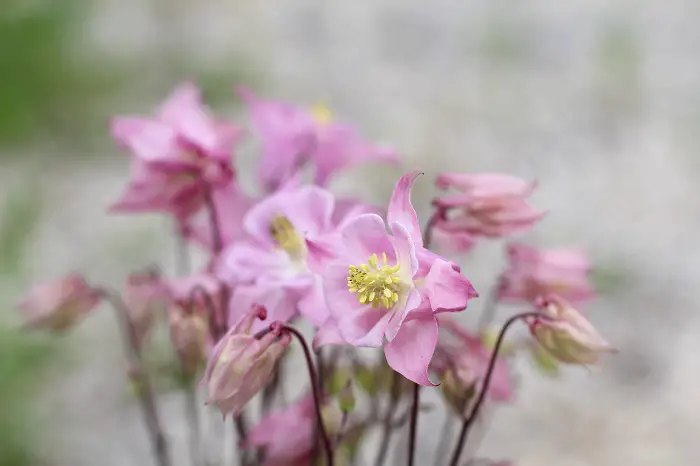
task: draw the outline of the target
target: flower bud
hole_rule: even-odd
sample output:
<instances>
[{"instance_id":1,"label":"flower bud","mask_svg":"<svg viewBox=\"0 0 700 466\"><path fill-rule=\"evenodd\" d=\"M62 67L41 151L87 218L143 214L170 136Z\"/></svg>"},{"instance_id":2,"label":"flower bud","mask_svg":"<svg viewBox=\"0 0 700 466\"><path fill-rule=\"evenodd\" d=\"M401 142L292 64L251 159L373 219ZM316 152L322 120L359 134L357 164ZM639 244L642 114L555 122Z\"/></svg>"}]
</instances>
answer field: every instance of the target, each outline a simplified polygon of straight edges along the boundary
<instances>
[{"instance_id":1,"label":"flower bud","mask_svg":"<svg viewBox=\"0 0 700 466\"><path fill-rule=\"evenodd\" d=\"M206 317L202 313L194 312L189 313L179 308L172 308L170 313L169 324L171 342L180 362L185 376L192 377L196 375L206 360L207 355L208 323Z\"/></svg>"},{"instance_id":2,"label":"flower bud","mask_svg":"<svg viewBox=\"0 0 700 466\"><path fill-rule=\"evenodd\" d=\"M92 288L88 285L83 276L78 274L70 274L62 278L33 287L19 305L24 317L27 326L31 328L39 328L59 333L68 330L99 304L101 297L100 291Z\"/></svg>"},{"instance_id":3,"label":"flower bud","mask_svg":"<svg viewBox=\"0 0 700 466\"><path fill-rule=\"evenodd\" d=\"M165 295L166 291L164 286L157 275L150 273L143 274L133 274L128 277L124 288L122 296L128 312L131 323L136 333L137 345L141 346L153 325L156 313L164 302Z\"/></svg>"},{"instance_id":4,"label":"flower bud","mask_svg":"<svg viewBox=\"0 0 700 466\"><path fill-rule=\"evenodd\" d=\"M338 401L340 410L344 413L349 413L355 410L356 402L352 382L349 378L343 387L342 387L338 393Z\"/></svg>"},{"instance_id":5,"label":"flower bud","mask_svg":"<svg viewBox=\"0 0 700 466\"><path fill-rule=\"evenodd\" d=\"M530 330L541 346L547 350L550 354L561 362L571 364L595 364L599 362L599 357L601 353L617 352L596 330L591 323L567 302L558 296L550 296L537 301L538 307L542 317L531 319Z\"/></svg>"},{"instance_id":6,"label":"flower bud","mask_svg":"<svg viewBox=\"0 0 700 466\"><path fill-rule=\"evenodd\" d=\"M256 307L225 335L216 345L209 359L203 380L207 387L208 395L207 403L215 403L225 417L229 412L235 417L250 399L267 384L273 373L276 363L283 354L290 342L291 336L285 333L280 336L281 330L277 328L270 331L259 340L249 334L254 318L263 316Z\"/></svg>"},{"instance_id":7,"label":"flower bud","mask_svg":"<svg viewBox=\"0 0 700 466\"><path fill-rule=\"evenodd\" d=\"M448 404L460 415L464 414L469 404L476 394L477 380L465 369L455 369L449 368L443 372L441 388L443 395Z\"/></svg>"}]
</instances>

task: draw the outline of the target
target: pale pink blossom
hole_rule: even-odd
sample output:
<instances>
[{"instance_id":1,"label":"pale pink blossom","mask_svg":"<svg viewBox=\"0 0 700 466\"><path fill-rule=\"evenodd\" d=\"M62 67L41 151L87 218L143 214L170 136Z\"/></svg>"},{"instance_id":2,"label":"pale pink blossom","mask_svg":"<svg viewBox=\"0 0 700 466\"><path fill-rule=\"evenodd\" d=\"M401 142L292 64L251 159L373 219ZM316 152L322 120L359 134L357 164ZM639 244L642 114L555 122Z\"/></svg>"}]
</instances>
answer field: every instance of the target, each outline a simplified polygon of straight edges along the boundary
<instances>
[{"instance_id":1,"label":"pale pink blossom","mask_svg":"<svg viewBox=\"0 0 700 466\"><path fill-rule=\"evenodd\" d=\"M409 173L398 181L390 202L387 217L389 228L381 217L375 214L363 214L343 226L336 248L339 256L329 262L322 276L325 300L332 317L331 321L344 341L355 346L384 347L385 355L390 366L410 380L423 385L433 385L428 376L428 367L437 343L438 331L437 313L459 311L466 308L468 300L476 296L471 283L460 274L456 266L424 249L418 219L410 201L410 192L417 173Z\"/></svg>"},{"instance_id":2,"label":"pale pink blossom","mask_svg":"<svg viewBox=\"0 0 700 466\"><path fill-rule=\"evenodd\" d=\"M204 375L204 380L208 394L207 403L215 403L225 417L230 412L235 418L254 395L265 386L272 375L276 364L290 343L291 337L288 333L280 336L280 328L274 329L259 339L251 335L251 328L254 320L267 318L263 307L253 306L245 316L231 328L217 344L210 355Z\"/></svg>"},{"instance_id":3,"label":"pale pink blossom","mask_svg":"<svg viewBox=\"0 0 700 466\"><path fill-rule=\"evenodd\" d=\"M31 288L19 305L26 325L31 328L43 329L55 332L63 332L71 328L90 312L98 306L102 297L101 291L91 287L80 274L73 273L55 280L36 285Z\"/></svg>"},{"instance_id":4,"label":"pale pink blossom","mask_svg":"<svg viewBox=\"0 0 700 466\"><path fill-rule=\"evenodd\" d=\"M151 273L137 273L128 275L122 294L123 300L127 310L130 321L135 333L137 346L142 346L154 323L157 312L163 308L167 298L167 291L165 286L161 279L157 274Z\"/></svg>"},{"instance_id":5,"label":"pale pink blossom","mask_svg":"<svg viewBox=\"0 0 700 466\"><path fill-rule=\"evenodd\" d=\"M456 188L460 193L440 195L434 200L434 204L439 210L439 216L435 227L442 230L444 234L455 234L459 233L491 238L508 236L528 230L544 216L544 212L533 207L528 203L528 199L537 185L509 175L483 173L479 174L442 174L437 177L436 186L441 189Z\"/></svg>"},{"instance_id":6,"label":"pale pink blossom","mask_svg":"<svg viewBox=\"0 0 700 466\"><path fill-rule=\"evenodd\" d=\"M601 354L617 352L614 348L602 337L591 323L565 300L555 295L539 298L537 305L542 317L528 319L530 331L542 347L562 363L586 365L599 363Z\"/></svg>"},{"instance_id":7,"label":"pale pink blossom","mask_svg":"<svg viewBox=\"0 0 700 466\"><path fill-rule=\"evenodd\" d=\"M506 301L524 301L533 302L540 296L555 294L571 301L580 301L593 297L593 290L588 277L590 270L590 264L586 255L583 251L576 249L563 249L539 250L521 243L513 243L508 246L507 252L509 263L508 269L502 275L499 293L500 299Z\"/></svg>"}]
</instances>

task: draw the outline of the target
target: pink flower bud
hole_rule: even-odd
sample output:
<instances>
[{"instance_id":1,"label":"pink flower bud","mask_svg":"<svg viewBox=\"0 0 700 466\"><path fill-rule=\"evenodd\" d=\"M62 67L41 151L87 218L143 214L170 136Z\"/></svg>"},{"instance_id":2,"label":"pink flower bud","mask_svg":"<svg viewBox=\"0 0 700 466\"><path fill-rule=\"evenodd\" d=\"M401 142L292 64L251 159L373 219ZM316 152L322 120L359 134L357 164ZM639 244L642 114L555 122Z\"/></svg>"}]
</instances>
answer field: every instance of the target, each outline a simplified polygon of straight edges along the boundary
<instances>
[{"instance_id":1,"label":"pink flower bud","mask_svg":"<svg viewBox=\"0 0 700 466\"><path fill-rule=\"evenodd\" d=\"M539 250L521 243L513 243L508 245L509 266L502 276L501 288L499 292L499 298L506 301L523 301L534 302L540 296L555 294L571 301L580 301L593 297L593 291L588 279L590 264L586 255L583 251L576 249L563 249Z\"/></svg>"},{"instance_id":2,"label":"pink flower bud","mask_svg":"<svg viewBox=\"0 0 700 466\"><path fill-rule=\"evenodd\" d=\"M456 242L458 239L464 243L464 237L460 238L459 233L492 238L506 236L527 230L543 217L545 213L529 205L526 199L534 192L535 184L509 175L483 173L481 174L442 174L438 176L436 184L439 189L455 188L459 190L459 194L438 196L433 202L442 213L442 217L435 224L436 229L441 230L443 236L451 234Z\"/></svg>"},{"instance_id":3,"label":"pink flower bud","mask_svg":"<svg viewBox=\"0 0 700 466\"><path fill-rule=\"evenodd\" d=\"M208 335L209 330L207 316L200 312L188 312L180 308L171 308L169 318L170 339L173 346L182 366L185 375L190 376L194 376L200 369L205 361L208 353L207 349Z\"/></svg>"},{"instance_id":4,"label":"pink flower bud","mask_svg":"<svg viewBox=\"0 0 700 466\"><path fill-rule=\"evenodd\" d=\"M591 323L567 302L558 296L550 296L538 300L538 308L543 317L531 319L530 326L530 331L540 344L553 356L563 363L574 364L597 364L601 353L611 353L616 351L596 330Z\"/></svg>"},{"instance_id":5,"label":"pink flower bud","mask_svg":"<svg viewBox=\"0 0 700 466\"><path fill-rule=\"evenodd\" d=\"M290 343L291 337L285 333L280 336L281 330L277 328L269 332L258 340L249 333L254 320L259 317L264 319L265 315L264 309L254 308L218 342L209 358L204 378L208 393L207 403L215 403L225 417L229 412L235 417L254 395L263 388L271 377L277 362Z\"/></svg>"},{"instance_id":6,"label":"pink flower bud","mask_svg":"<svg viewBox=\"0 0 700 466\"><path fill-rule=\"evenodd\" d=\"M127 277L123 292L123 299L127 309L132 324L136 333L137 344L141 346L153 325L156 314L160 308L164 305L166 296L166 289L159 276L152 273L144 273L140 274L133 274Z\"/></svg>"},{"instance_id":7,"label":"pink flower bud","mask_svg":"<svg viewBox=\"0 0 700 466\"><path fill-rule=\"evenodd\" d=\"M62 278L33 287L20 304L19 307L23 314L27 326L31 328L39 328L57 332L63 332L69 329L99 304L101 297L100 291L90 287L81 274L71 274Z\"/></svg>"}]
</instances>

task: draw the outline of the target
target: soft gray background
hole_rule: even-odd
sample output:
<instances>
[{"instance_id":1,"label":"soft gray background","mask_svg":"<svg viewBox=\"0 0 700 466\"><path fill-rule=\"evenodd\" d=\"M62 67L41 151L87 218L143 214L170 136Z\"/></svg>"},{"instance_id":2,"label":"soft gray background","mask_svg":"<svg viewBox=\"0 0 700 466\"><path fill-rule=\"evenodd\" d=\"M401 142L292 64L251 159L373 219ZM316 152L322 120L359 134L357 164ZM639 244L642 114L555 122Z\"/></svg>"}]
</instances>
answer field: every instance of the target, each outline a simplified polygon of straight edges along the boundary
<instances>
[{"instance_id":1,"label":"soft gray background","mask_svg":"<svg viewBox=\"0 0 700 466\"><path fill-rule=\"evenodd\" d=\"M357 170L334 185L338 192L360 195L385 204L395 180L405 169L420 168L426 172L413 194L420 216L428 218L432 176L439 171L504 171L540 181L535 202L551 212L527 239L543 246L581 245L590 252L597 267L617 278L605 280L606 293L587 308L593 323L622 351L597 370L569 369L560 381L542 378L523 363L518 403L496 410L479 453L497 458L511 458L523 466L699 465L700 403L698 396L699 306L695 294L700 258L700 243L696 240L700 202L694 183L699 172L700 114L700 2L690 0L638 1L371 0L189 1L97 0L81 33L84 48L111 58L141 60L144 82L134 82L135 91L104 110L104 124L111 108L147 113L178 81L190 77L155 66L170 55L187 56L203 70L225 64L253 68L270 95L309 104L324 99L340 117L354 122L368 134L392 143L404 154L404 167ZM172 242L165 219L109 217L103 210L118 194L128 175L127 157L110 146L101 147L102 158L68 162L47 140L18 161L3 161L1 187L23 178L39 187L50 204L28 259L34 279L44 279L76 268L118 286L125 271L157 261L172 269ZM125 392L121 377L121 354L107 312L91 319L75 333L72 344L85 358L47 390L46 401L52 443L43 447L51 463L60 466L148 464L148 446L144 443L139 414ZM464 261L464 271L485 294L500 266L500 244L488 245ZM186 432L177 395L163 397L167 429L180 459L186 459ZM419 464L431 464L441 415L421 417ZM34 152L53 155L39 165L30 161ZM251 167L252 158L243 155L240 166Z\"/></svg>"}]
</instances>

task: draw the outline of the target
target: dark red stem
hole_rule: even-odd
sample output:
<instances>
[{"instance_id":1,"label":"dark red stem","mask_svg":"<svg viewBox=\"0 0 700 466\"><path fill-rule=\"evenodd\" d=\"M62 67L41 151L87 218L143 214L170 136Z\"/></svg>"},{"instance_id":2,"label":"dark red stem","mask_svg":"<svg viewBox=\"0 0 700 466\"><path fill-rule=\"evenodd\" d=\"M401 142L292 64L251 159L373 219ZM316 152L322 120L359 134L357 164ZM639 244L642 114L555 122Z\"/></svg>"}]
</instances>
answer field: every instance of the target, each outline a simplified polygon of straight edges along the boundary
<instances>
[{"instance_id":1,"label":"dark red stem","mask_svg":"<svg viewBox=\"0 0 700 466\"><path fill-rule=\"evenodd\" d=\"M457 466L469 432L476 420L486 397L497 360L498 355L508 329L517 321L531 317L542 317L541 313L531 312L515 314L505 322L500 331L490 358L482 386L478 396L469 415L464 419L460 433L450 462L450 466Z\"/></svg>"},{"instance_id":2,"label":"dark red stem","mask_svg":"<svg viewBox=\"0 0 700 466\"><path fill-rule=\"evenodd\" d=\"M413 399L411 411L408 452L408 466L414 466L415 449L417 429L417 424L419 408L420 390L420 385L414 383L413 392Z\"/></svg>"}]
</instances>

